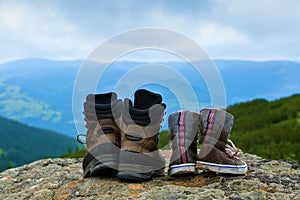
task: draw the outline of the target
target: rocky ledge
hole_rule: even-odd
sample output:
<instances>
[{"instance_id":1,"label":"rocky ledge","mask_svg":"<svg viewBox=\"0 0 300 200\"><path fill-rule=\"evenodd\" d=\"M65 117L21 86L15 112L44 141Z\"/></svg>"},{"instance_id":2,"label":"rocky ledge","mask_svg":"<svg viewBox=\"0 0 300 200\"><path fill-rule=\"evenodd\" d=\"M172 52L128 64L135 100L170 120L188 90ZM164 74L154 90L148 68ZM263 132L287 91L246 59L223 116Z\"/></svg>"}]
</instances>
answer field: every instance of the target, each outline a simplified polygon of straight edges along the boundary
<instances>
[{"instance_id":1,"label":"rocky ledge","mask_svg":"<svg viewBox=\"0 0 300 200\"><path fill-rule=\"evenodd\" d=\"M275 160L267 160L257 156L249 154L243 154L242 159L246 161L249 167L248 173L244 176L233 176L204 172L198 175L193 176L169 177L167 176L155 178L151 181L139 183L132 183L118 180L117 178L101 177L83 179L81 165L82 159L48 159L40 160L18 168L10 169L0 173L0 199L96 199L196 199L233 199L237 200L244 199L300 199L300 165L289 161ZM171 151L163 151L164 157L169 157Z\"/></svg>"}]
</instances>

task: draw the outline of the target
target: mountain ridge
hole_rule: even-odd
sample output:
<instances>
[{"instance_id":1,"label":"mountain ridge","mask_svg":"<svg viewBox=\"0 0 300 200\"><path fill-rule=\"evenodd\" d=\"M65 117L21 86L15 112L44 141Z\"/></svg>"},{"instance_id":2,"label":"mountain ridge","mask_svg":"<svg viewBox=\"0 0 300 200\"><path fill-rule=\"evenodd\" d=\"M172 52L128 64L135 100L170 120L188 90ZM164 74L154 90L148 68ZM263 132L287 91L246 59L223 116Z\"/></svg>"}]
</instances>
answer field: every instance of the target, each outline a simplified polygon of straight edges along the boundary
<instances>
[{"instance_id":1,"label":"mountain ridge","mask_svg":"<svg viewBox=\"0 0 300 200\"><path fill-rule=\"evenodd\" d=\"M5 170L3 169L19 166L42 158L57 157L67 152L74 151L75 149L80 147L75 139L66 136L55 132L22 124L22 123L4 118L0 116L0 126L1 128L0 133L1 137L0 144L0 169Z\"/></svg>"},{"instance_id":2,"label":"mountain ridge","mask_svg":"<svg viewBox=\"0 0 300 200\"><path fill-rule=\"evenodd\" d=\"M0 115L7 118L11 118L26 124L56 131L75 138L77 131L85 131L83 130L76 130L72 113L72 95L74 82L77 76L78 71L84 60L67 60L69 61L38 59L23 59L0 64ZM264 98L268 100L272 100L289 96L293 94L300 93L300 84L298 80L300 73L300 63L289 61L260 61L228 60L218 59L214 61L223 79L227 97L227 104L232 105L236 103L252 100L258 98ZM205 83L201 78L193 78L193 71L188 63L181 63L163 62L172 68L177 70L190 81L198 99L198 103L200 107L208 107L211 105L209 92ZM103 83L97 88L97 92L107 92L113 90L115 82L125 73L133 67L141 65L145 62L140 62L118 61L109 66L107 77ZM167 105L167 113L171 113L176 110L189 108L181 107L175 96L165 89L147 85L146 88L162 94L164 100ZM83 116L79 119L80 127L84 127ZM184 93L186 91L184 87L182 91L185 96L190 96ZM195 104L193 111L198 112ZM194 106L195 102L186 104ZM115 77L111 76L113 72ZM141 73L141 80L143 76Z\"/></svg>"}]
</instances>

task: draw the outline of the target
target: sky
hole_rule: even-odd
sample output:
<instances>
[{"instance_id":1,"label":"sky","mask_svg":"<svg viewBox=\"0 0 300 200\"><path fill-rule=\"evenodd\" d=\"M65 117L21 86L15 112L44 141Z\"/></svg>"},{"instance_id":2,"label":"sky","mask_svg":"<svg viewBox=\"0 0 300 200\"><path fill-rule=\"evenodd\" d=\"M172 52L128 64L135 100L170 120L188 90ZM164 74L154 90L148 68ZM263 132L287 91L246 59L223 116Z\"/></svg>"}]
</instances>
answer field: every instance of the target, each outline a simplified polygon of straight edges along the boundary
<instances>
[{"instance_id":1,"label":"sky","mask_svg":"<svg viewBox=\"0 0 300 200\"><path fill-rule=\"evenodd\" d=\"M67 59L84 59L101 44L112 37L124 32L139 28L150 27L172 30L189 37L203 48L211 58L220 59L265 60L283 60L300 61L300 0L209 0L205 1L193 0L112 0L88 0L84 1L78 0L0 0L0 63L16 59L28 58ZM177 41L169 41L175 44Z\"/></svg>"}]
</instances>

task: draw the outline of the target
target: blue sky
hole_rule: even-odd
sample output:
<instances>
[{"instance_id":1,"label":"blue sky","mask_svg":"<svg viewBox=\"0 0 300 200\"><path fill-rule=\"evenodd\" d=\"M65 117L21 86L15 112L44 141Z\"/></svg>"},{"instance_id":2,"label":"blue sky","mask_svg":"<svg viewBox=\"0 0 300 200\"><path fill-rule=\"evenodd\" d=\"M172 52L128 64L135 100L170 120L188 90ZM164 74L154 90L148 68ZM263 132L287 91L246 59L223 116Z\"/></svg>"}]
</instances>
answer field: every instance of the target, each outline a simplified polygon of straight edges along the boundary
<instances>
[{"instance_id":1,"label":"blue sky","mask_svg":"<svg viewBox=\"0 0 300 200\"><path fill-rule=\"evenodd\" d=\"M100 44L111 37L128 30L145 27L156 27L174 30L189 37L205 49L209 56L213 58L255 60L282 59L300 61L300 1L294 0L225 0L195 1L153 0L149 1L131 0L89 0L85 1L73 0L62 1L58 0L0 0L0 63L15 59L33 57L38 57L52 59L84 59Z\"/></svg>"}]
</instances>

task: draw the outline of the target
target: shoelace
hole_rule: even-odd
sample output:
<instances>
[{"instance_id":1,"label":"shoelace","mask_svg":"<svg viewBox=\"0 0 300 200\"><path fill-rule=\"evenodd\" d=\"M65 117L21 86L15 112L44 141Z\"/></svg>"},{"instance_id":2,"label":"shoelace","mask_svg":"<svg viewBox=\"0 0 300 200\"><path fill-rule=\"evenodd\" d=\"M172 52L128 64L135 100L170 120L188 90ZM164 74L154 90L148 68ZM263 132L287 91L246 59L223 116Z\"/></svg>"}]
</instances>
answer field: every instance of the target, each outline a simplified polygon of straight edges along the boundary
<instances>
[{"instance_id":1,"label":"shoelace","mask_svg":"<svg viewBox=\"0 0 300 200\"><path fill-rule=\"evenodd\" d=\"M86 144L86 141L80 138L85 137L86 137L86 134L78 134L77 137L77 141L82 144Z\"/></svg>"},{"instance_id":2,"label":"shoelace","mask_svg":"<svg viewBox=\"0 0 300 200\"><path fill-rule=\"evenodd\" d=\"M78 142L82 144L86 144L86 134L78 133L77 136L77 138L76 138ZM86 123L87 124L87 120L85 117L84 120ZM86 129L87 127L87 125L85 125ZM84 115L84 112L83 113Z\"/></svg>"},{"instance_id":3,"label":"shoelace","mask_svg":"<svg viewBox=\"0 0 300 200\"><path fill-rule=\"evenodd\" d=\"M237 157L238 155L241 151L240 149L235 146L233 142L229 139L226 141L230 143L231 144L226 144L225 149L225 151L228 156L228 157L238 159L240 159Z\"/></svg>"}]
</instances>

